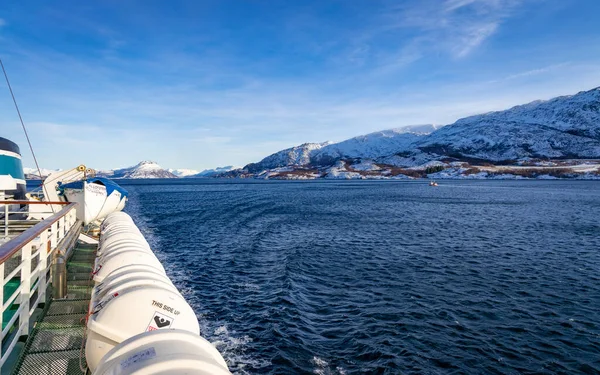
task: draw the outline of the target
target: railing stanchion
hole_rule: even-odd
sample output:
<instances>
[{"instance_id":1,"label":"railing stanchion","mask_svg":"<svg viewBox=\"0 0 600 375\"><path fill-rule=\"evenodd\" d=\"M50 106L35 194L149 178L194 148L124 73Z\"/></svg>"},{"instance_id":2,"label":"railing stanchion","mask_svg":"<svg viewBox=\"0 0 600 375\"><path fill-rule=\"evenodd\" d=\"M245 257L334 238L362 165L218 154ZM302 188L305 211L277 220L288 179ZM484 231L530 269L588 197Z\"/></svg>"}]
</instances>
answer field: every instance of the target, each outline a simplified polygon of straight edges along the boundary
<instances>
[{"instance_id":1,"label":"railing stanchion","mask_svg":"<svg viewBox=\"0 0 600 375\"><path fill-rule=\"evenodd\" d=\"M9 210L9 206L10 205L6 204L4 206L4 234L7 239L9 234L8 224L8 220L9 214L8 215Z\"/></svg>"},{"instance_id":2,"label":"railing stanchion","mask_svg":"<svg viewBox=\"0 0 600 375\"><path fill-rule=\"evenodd\" d=\"M58 230L58 236L59 240L63 238L66 232L65 229L65 216L61 217L58 223L59 223Z\"/></svg>"},{"instance_id":3,"label":"railing stanchion","mask_svg":"<svg viewBox=\"0 0 600 375\"><path fill-rule=\"evenodd\" d=\"M2 282L2 288L0 288L0 327L2 327L3 323L4 307L3 309L4 301L4 288L5 270L4 263L0 263L0 275ZM3 335L0 339L0 341L4 339Z\"/></svg>"},{"instance_id":4,"label":"railing stanchion","mask_svg":"<svg viewBox=\"0 0 600 375\"><path fill-rule=\"evenodd\" d=\"M54 248L57 246L58 242L58 229L57 231L58 226L58 222L56 222L51 225L51 232L50 230L51 236L51 247Z\"/></svg>"},{"instance_id":5,"label":"railing stanchion","mask_svg":"<svg viewBox=\"0 0 600 375\"><path fill-rule=\"evenodd\" d=\"M47 262L49 249L47 242L47 232L40 233L40 242L39 249L40 247L39 256L39 264L39 274L38 293L40 297L39 300L40 302L44 303L46 298L47 282L47 272L48 266Z\"/></svg>"},{"instance_id":6,"label":"railing stanchion","mask_svg":"<svg viewBox=\"0 0 600 375\"><path fill-rule=\"evenodd\" d=\"M31 251L32 247L31 243L28 243L21 248L21 257L22 267L20 273L21 273L20 292L20 307L22 308L20 314L20 324L22 328L20 335L27 335L29 331L29 320L30 300L31 278Z\"/></svg>"}]
</instances>

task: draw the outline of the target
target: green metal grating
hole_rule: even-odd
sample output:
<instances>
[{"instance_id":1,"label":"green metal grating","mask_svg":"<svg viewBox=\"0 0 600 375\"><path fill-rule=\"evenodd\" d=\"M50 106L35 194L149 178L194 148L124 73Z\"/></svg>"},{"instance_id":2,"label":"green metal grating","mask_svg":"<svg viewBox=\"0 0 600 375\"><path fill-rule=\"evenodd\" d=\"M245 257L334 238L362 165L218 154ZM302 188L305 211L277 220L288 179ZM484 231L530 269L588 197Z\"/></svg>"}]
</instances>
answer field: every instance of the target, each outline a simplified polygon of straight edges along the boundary
<instances>
[{"instance_id":1,"label":"green metal grating","mask_svg":"<svg viewBox=\"0 0 600 375\"><path fill-rule=\"evenodd\" d=\"M68 262L67 267L68 271L77 273L92 272L93 266L90 262L80 262L82 263L74 262Z\"/></svg>"},{"instance_id":2,"label":"green metal grating","mask_svg":"<svg viewBox=\"0 0 600 375\"><path fill-rule=\"evenodd\" d=\"M85 374L80 368L80 349L76 349L74 350L62 351L60 356L56 355L56 353L34 353L27 355L21 365L18 374L34 375L56 375L60 374L71 375L81 375ZM81 360L85 367L85 356L81 355Z\"/></svg>"},{"instance_id":3,"label":"green metal grating","mask_svg":"<svg viewBox=\"0 0 600 375\"><path fill-rule=\"evenodd\" d=\"M51 302L47 311L46 315L54 315L77 314L84 314L88 312L89 301L83 300L74 301L64 300L56 300Z\"/></svg>"},{"instance_id":4,"label":"green metal grating","mask_svg":"<svg viewBox=\"0 0 600 375\"><path fill-rule=\"evenodd\" d=\"M35 328L47 330L68 328L81 327L85 325L86 313L82 314L78 314L56 315L46 315L41 322L40 321Z\"/></svg>"},{"instance_id":5,"label":"green metal grating","mask_svg":"<svg viewBox=\"0 0 600 375\"><path fill-rule=\"evenodd\" d=\"M68 272L67 279L68 281L79 280L90 280L91 276L91 274L88 270L88 272L76 272L70 271L72 272Z\"/></svg>"},{"instance_id":6,"label":"green metal grating","mask_svg":"<svg viewBox=\"0 0 600 375\"><path fill-rule=\"evenodd\" d=\"M82 347L82 343L84 332L84 326L78 327L71 327L56 329L34 329L31 335L31 342L28 346L28 353L57 352L68 350L79 349Z\"/></svg>"},{"instance_id":7,"label":"green metal grating","mask_svg":"<svg viewBox=\"0 0 600 375\"><path fill-rule=\"evenodd\" d=\"M69 280L68 283L69 285L78 286L85 286L90 287L94 284L92 280L91 280L88 275L88 279L74 280Z\"/></svg>"},{"instance_id":8,"label":"green metal grating","mask_svg":"<svg viewBox=\"0 0 600 375\"><path fill-rule=\"evenodd\" d=\"M67 264L67 298L60 300L52 300L47 304L42 318L31 332L13 374L46 374L51 375L66 374L81 375L85 374L80 367L80 359L86 369L84 354L82 349L85 329L85 319L88 309L90 296L93 284L90 273L95 259L96 248L79 244L74 251L71 258Z\"/></svg>"},{"instance_id":9,"label":"green metal grating","mask_svg":"<svg viewBox=\"0 0 600 375\"><path fill-rule=\"evenodd\" d=\"M89 300L91 296L91 289L93 289L89 286L75 285L68 285L67 290L67 299L74 300L79 300L83 299L85 300Z\"/></svg>"}]
</instances>

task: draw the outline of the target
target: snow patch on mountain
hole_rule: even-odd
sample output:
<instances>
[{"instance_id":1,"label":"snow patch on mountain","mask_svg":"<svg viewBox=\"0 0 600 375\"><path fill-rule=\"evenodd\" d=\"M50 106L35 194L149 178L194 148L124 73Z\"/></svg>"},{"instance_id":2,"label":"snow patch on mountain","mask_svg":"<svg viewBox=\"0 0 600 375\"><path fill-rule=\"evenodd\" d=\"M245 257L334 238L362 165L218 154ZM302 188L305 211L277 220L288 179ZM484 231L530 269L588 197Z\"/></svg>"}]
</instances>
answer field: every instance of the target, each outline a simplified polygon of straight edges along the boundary
<instances>
[{"instance_id":1,"label":"snow patch on mountain","mask_svg":"<svg viewBox=\"0 0 600 375\"><path fill-rule=\"evenodd\" d=\"M364 177L360 173L348 171L346 167L346 162L340 161L333 166L327 169L326 169L324 178L329 179L361 179Z\"/></svg>"},{"instance_id":2,"label":"snow patch on mountain","mask_svg":"<svg viewBox=\"0 0 600 375\"><path fill-rule=\"evenodd\" d=\"M343 159L367 158L372 159L383 157L410 150L416 141L436 130L440 126L430 125L418 125L380 131L352 138L341 142L328 145L313 153L311 158L311 162L316 165L325 165L330 164L336 160Z\"/></svg>"},{"instance_id":3,"label":"snow patch on mountain","mask_svg":"<svg viewBox=\"0 0 600 375\"><path fill-rule=\"evenodd\" d=\"M373 160L369 159L364 159L366 160L362 160L358 163L350 165L353 170L362 171L380 171L382 168L375 164Z\"/></svg>"},{"instance_id":4,"label":"snow patch on mountain","mask_svg":"<svg viewBox=\"0 0 600 375\"><path fill-rule=\"evenodd\" d=\"M222 173L224 173L239 169L241 167L231 166L226 166L222 167L219 167L211 169L206 169L200 172L193 175L185 176L186 177L213 177Z\"/></svg>"},{"instance_id":5,"label":"snow patch on mountain","mask_svg":"<svg viewBox=\"0 0 600 375\"><path fill-rule=\"evenodd\" d=\"M40 179L40 171L41 173L41 178L44 178L51 174L51 173L58 172L62 171L62 169L50 169L40 168L39 172L38 170L39 169L35 168L24 167L23 170L24 174L26 177L26 179Z\"/></svg>"},{"instance_id":6,"label":"snow patch on mountain","mask_svg":"<svg viewBox=\"0 0 600 375\"><path fill-rule=\"evenodd\" d=\"M270 155L258 162L246 165L244 168L251 173L259 173L265 170L288 166L302 166L310 163L311 155L317 150L329 145L329 141L322 143L307 143L280 151Z\"/></svg>"},{"instance_id":7,"label":"snow patch on mountain","mask_svg":"<svg viewBox=\"0 0 600 375\"><path fill-rule=\"evenodd\" d=\"M178 177L186 177L198 174L199 173L197 170L189 169L167 169L167 171L173 174Z\"/></svg>"},{"instance_id":8,"label":"snow patch on mountain","mask_svg":"<svg viewBox=\"0 0 600 375\"><path fill-rule=\"evenodd\" d=\"M494 162L532 158L600 158L600 88L568 96L564 96L545 101L538 101L509 109L505 111L494 112L464 118L440 129L416 143L411 156L426 153L436 157L460 157L480 159Z\"/></svg>"},{"instance_id":9,"label":"snow patch on mountain","mask_svg":"<svg viewBox=\"0 0 600 375\"><path fill-rule=\"evenodd\" d=\"M177 178L177 176L167 170L164 169L156 163L151 161L143 161L132 167L125 168L107 171L100 171L96 174L110 178L137 179L144 179L167 178Z\"/></svg>"}]
</instances>

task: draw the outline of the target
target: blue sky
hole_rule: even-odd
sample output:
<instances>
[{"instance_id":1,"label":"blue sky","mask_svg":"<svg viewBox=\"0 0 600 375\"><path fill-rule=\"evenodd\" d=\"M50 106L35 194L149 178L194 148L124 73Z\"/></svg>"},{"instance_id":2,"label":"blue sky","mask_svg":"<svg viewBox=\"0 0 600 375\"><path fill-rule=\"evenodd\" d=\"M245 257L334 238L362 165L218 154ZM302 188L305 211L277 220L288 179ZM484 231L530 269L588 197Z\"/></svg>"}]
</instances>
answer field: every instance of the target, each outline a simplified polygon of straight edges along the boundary
<instances>
[{"instance_id":1,"label":"blue sky","mask_svg":"<svg viewBox=\"0 0 600 375\"><path fill-rule=\"evenodd\" d=\"M130 166L142 160L157 160L163 167L200 169L253 162L273 152L305 142L340 141L350 137L384 129L424 123L448 124L464 116L589 89L600 86L600 32L598 28L599 0L329 0L51 1L5 0L0 8L0 51L42 168L68 168L82 163L100 169ZM26 166L33 165L8 92L4 84L0 92L0 135L20 143Z\"/></svg>"}]
</instances>

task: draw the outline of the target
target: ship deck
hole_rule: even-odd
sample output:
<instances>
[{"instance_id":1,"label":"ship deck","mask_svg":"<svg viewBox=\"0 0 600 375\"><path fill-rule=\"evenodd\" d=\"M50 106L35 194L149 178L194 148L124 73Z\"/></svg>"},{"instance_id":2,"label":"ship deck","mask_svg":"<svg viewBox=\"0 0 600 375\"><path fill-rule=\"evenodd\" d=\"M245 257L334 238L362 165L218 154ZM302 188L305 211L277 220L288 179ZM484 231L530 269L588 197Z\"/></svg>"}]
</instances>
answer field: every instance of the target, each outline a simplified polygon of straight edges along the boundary
<instances>
[{"instance_id":1,"label":"ship deck","mask_svg":"<svg viewBox=\"0 0 600 375\"><path fill-rule=\"evenodd\" d=\"M14 368L13 374L31 375L36 374L59 375L64 374L75 375L86 374L85 354L83 349L85 337L85 328L86 320L93 282L90 278L98 245L77 243L67 264L67 296L63 299L51 299L45 305L38 319L28 337Z\"/></svg>"}]
</instances>

